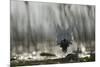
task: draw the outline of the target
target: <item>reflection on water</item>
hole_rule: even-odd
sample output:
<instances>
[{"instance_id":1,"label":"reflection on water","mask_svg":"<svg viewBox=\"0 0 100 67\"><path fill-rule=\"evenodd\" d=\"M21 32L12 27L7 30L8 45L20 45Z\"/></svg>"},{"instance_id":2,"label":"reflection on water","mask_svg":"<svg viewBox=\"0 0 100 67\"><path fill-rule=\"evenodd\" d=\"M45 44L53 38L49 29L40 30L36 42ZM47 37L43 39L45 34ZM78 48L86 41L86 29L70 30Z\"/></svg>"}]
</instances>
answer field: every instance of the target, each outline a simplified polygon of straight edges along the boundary
<instances>
[{"instance_id":1,"label":"reflection on water","mask_svg":"<svg viewBox=\"0 0 100 67\"><path fill-rule=\"evenodd\" d=\"M51 59L61 58L65 57L69 54L74 52L75 51L79 48L83 54L88 52L95 51L95 6L91 5L92 6L86 5L74 5L66 4L50 3L34 2L18 1L14 1L12 0L11 3L11 17L10 32L11 50L11 56L19 56L18 59L21 60L26 59L26 60L30 58L34 60L38 60ZM63 40L64 38L72 42L72 45L69 46L67 52L65 53L63 52L61 47L58 45L56 44ZM55 57L40 56L40 52L41 54L43 52L48 53L56 55Z\"/></svg>"}]
</instances>

